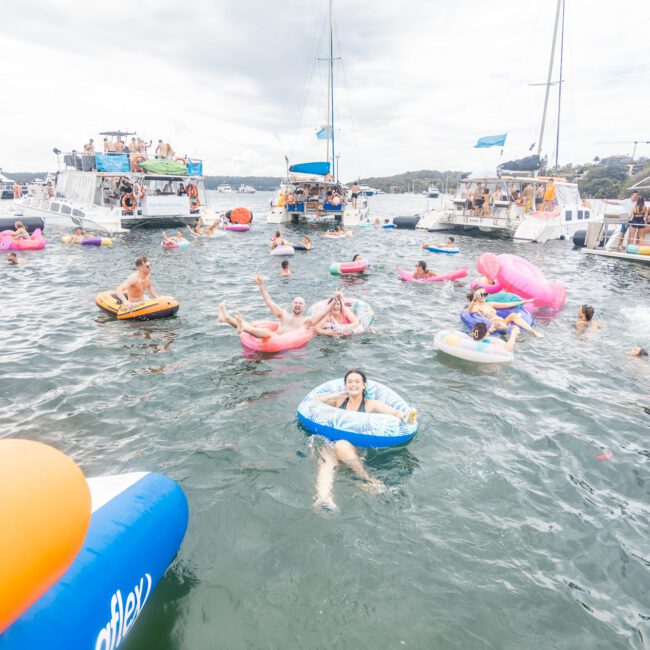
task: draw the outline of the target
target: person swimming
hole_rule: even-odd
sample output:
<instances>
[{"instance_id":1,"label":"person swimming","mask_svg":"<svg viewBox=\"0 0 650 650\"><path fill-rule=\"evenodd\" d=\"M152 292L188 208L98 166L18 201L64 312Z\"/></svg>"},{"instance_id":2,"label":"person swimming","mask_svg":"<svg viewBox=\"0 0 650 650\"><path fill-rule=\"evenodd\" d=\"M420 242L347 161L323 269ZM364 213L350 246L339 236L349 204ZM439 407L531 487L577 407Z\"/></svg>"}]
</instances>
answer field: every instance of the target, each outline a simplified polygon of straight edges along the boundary
<instances>
[{"instance_id":1,"label":"person swimming","mask_svg":"<svg viewBox=\"0 0 650 650\"><path fill-rule=\"evenodd\" d=\"M289 261L284 259L281 263L281 267L280 276L285 277L290 277L292 273L289 267Z\"/></svg>"},{"instance_id":2,"label":"person swimming","mask_svg":"<svg viewBox=\"0 0 650 650\"><path fill-rule=\"evenodd\" d=\"M424 279L434 277L439 274L427 269L427 263L421 260L417 262L415 270L413 276L414 279Z\"/></svg>"},{"instance_id":3,"label":"person swimming","mask_svg":"<svg viewBox=\"0 0 650 650\"><path fill-rule=\"evenodd\" d=\"M432 246L438 248L456 248L455 239L453 236L449 236L447 242L443 244L439 242L431 243L423 243L422 248L427 249Z\"/></svg>"},{"instance_id":4,"label":"person swimming","mask_svg":"<svg viewBox=\"0 0 650 650\"><path fill-rule=\"evenodd\" d=\"M595 311L593 306L584 304L578 309L578 319L575 325L577 332L583 332L589 329L602 329L607 326L602 322L593 320L593 318Z\"/></svg>"},{"instance_id":5,"label":"person swimming","mask_svg":"<svg viewBox=\"0 0 650 650\"><path fill-rule=\"evenodd\" d=\"M315 505L333 510L337 508L333 498L332 490L337 466L342 463L348 466L374 492L381 492L386 488L382 482L370 476L366 470L355 446L344 440L339 440L321 445L318 472L317 470ZM393 416L410 424L415 420L417 413L415 409L411 409L406 413L395 409L377 400L368 399L366 395L367 378L363 370L353 369L347 372L344 377L345 390L341 393L332 393L315 397L316 400L343 410L364 413L380 413Z\"/></svg>"},{"instance_id":6,"label":"person swimming","mask_svg":"<svg viewBox=\"0 0 650 650\"><path fill-rule=\"evenodd\" d=\"M513 353L517 338L521 330L517 325L513 325L510 335L507 342L497 337L488 337L489 331L486 322L477 322L470 332L470 336L474 341L479 342L487 339L491 345L503 348Z\"/></svg>"}]
</instances>

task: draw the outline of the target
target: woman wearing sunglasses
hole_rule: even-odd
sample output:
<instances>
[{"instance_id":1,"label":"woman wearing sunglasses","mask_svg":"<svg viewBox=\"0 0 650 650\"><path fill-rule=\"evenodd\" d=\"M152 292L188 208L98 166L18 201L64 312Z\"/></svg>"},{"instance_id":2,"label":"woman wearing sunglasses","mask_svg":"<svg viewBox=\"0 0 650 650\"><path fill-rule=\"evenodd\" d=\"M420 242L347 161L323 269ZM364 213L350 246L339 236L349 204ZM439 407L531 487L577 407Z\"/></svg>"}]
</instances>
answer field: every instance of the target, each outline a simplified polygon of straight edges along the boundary
<instances>
[{"instance_id":1,"label":"woman wearing sunglasses","mask_svg":"<svg viewBox=\"0 0 650 650\"><path fill-rule=\"evenodd\" d=\"M544 335L538 332L522 318L518 312L513 312L505 318L501 318L496 311L498 309L509 309L517 307L533 301L534 299L523 300L508 302L486 302L487 293L484 289L478 288L466 296L469 301L467 311L471 314L475 314L484 317L492 322L489 332L505 332L510 324L513 324L541 339Z\"/></svg>"}]
</instances>

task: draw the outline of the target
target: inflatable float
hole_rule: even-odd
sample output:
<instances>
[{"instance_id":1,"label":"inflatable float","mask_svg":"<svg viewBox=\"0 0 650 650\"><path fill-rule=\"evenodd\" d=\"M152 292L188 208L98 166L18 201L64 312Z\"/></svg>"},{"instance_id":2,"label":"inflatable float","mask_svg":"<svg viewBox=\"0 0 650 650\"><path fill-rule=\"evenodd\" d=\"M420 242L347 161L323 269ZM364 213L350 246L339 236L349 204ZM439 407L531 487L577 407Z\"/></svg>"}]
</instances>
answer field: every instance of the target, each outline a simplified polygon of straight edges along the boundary
<instances>
[{"instance_id":1,"label":"inflatable float","mask_svg":"<svg viewBox=\"0 0 650 650\"><path fill-rule=\"evenodd\" d=\"M278 246L271 250L271 255L278 256L289 256L294 255L295 251L294 247L290 245L281 245L283 246Z\"/></svg>"},{"instance_id":2,"label":"inflatable float","mask_svg":"<svg viewBox=\"0 0 650 650\"><path fill-rule=\"evenodd\" d=\"M72 241L73 237L72 235L65 235L61 237L61 243L66 244L78 243L79 245L90 246L111 246L113 242L110 238L93 237L85 238L78 242Z\"/></svg>"},{"instance_id":3,"label":"inflatable float","mask_svg":"<svg viewBox=\"0 0 650 650\"><path fill-rule=\"evenodd\" d=\"M643 255L650 255L650 246L646 245L642 245L640 246L631 244L626 247L626 252L630 254Z\"/></svg>"},{"instance_id":4,"label":"inflatable float","mask_svg":"<svg viewBox=\"0 0 650 650\"><path fill-rule=\"evenodd\" d=\"M415 229L421 217L418 214L413 216L402 216L394 217L393 222L394 227L400 229Z\"/></svg>"},{"instance_id":5,"label":"inflatable float","mask_svg":"<svg viewBox=\"0 0 650 650\"><path fill-rule=\"evenodd\" d=\"M492 294L503 291L502 285L497 281L492 282L487 278L483 276L474 280L470 284L470 289L483 288L488 294Z\"/></svg>"},{"instance_id":6,"label":"inflatable float","mask_svg":"<svg viewBox=\"0 0 650 650\"><path fill-rule=\"evenodd\" d=\"M332 263L330 267L330 273L333 275L351 274L358 273L363 273L370 266L370 262L367 260L358 260L353 262Z\"/></svg>"},{"instance_id":7,"label":"inflatable float","mask_svg":"<svg viewBox=\"0 0 650 650\"><path fill-rule=\"evenodd\" d=\"M448 280L455 280L463 278L467 276L467 269L464 267L458 269L447 273L427 278L417 279L414 278L414 274L398 267L397 270L402 280L409 282L423 283L436 282L440 282Z\"/></svg>"},{"instance_id":8,"label":"inflatable float","mask_svg":"<svg viewBox=\"0 0 650 650\"><path fill-rule=\"evenodd\" d=\"M476 341L466 334L455 330L439 330L434 337L433 348L460 359L477 363L504 363L513 361L513 354L507 350L501 340L486 337L480 341Z\"/></svg>"},{"instance_id":9,"label":"inflatable float","mask_svg":"<svg viewBox=\"0 0 650 650\"><path fill-rule=\"evenodd\" d=\"M364 332L371 327L374 322L375 316L374 311L368 303L362 300L356 299L344 299L344 305L353 312L359 320L359 325L351 330L347 325L331 325L331 328L338 331L341 336L345 336L353 334L359 334ZM327 308L328 300L326 299L316 303L309 308L306 313L308 317L322 312ZM326 324L325 329L330 328Z\"/></svg>"},{"instance_id":10,"label":"inflatable float","mask_svg":"<svg viewBox=\"0 0 650 650\"><path fill-rule=\"evenodd\" d=\"M496 309L497 316L505 318L512 313L518 313L525 322L534 327L534 318L531 312L526 309L528 304L505 309ZM467 328L471 329L479 322L484 322L490 330L493 324L491 320L479 314L471 313L465 308L461 313L460 317L463 323ZM501 292L489 295L486 302L516 302L522 298L514 294ZM510 332L513 324L509 323L506 332ZM496 334L505 332L494 332Z\"/></svg>"},{"instance_id":11,"label":"inflatable float","mask_svg":"<svg viewBox=\"0 0 650 650\"><path fill-rule=\"evenodd\" d=\"M240 342L246 347L253 350L270 353L273 353L302 347L310 341L314 334L313 329L306 329L296 330L262 339L253 336L245 331L240 334ZM276 332L280 324L276 321L256 321L250 324L259 327L263 327Z\"/></svg>"},{"instance_id":12,"label":"inflatable float","mask_svg":"<svg viewBox=\"0 0 650 650\"><path fill-rule=\"evenodd\" d=\"M250 225L241 223L227 223L224 227L225 230L236 232L246 232L250 230Z\"/></svg>"},{"instance_id":13,"label":"inflatable float","mask_svg":"<svg viewBox=\"0 0 650 650\"><path fill-rule=\"evenodd\" d=\"M170 249L184 247L189 247L191 243L189 240L184 239L179 241L165 241L165 240L161 242L161 246L166 249Z\"/></svg>"},{"instance_id":14,"label":"inflatable float","mask_svg":"<svg viewBox=\"0 0 650 650\"><path fill-rule=\"evenodd\" d=\"M95 301L98 307L104 311L120 320L127 320L142 321L160 319L171 317L177 313L179 309L179 304L177 300L170 296L160 296L156 298L150 298L131 307L128 307L118 301L116 291L106 291L97 295ZM124 300L127 300L126 295L124 295Z\"/></svg>"},{"instance_id":15,"label":"inflatable float","mask_svg":"<svg viewBox=\"0 0 650 650\"><path fill-rule=\"evenodd\" d=\"M349 411L328 405L311 398L330 393L341 393L345 391L344 378L339 378L324 383L313 390L302 400L297 411L299 422L309 431L332 440L346 440L355 446L379 448L404 444L413 438L417 431L417 421L410 424L391 415ZM368 380L366 391L367 398L380 401L402 412L407 412L410 407L397 393L380 383Z\"/></svg>"},{"instance_id":16,"label":"inflatable float","mask_svg":"<svg viewBox=\"0 0 650 650\"><path fill-rule=\"evenodd\" d=\"M227 219L231 224L238 225L248 225L252 222L253 218L253 213L248 208L242 207L238 207L233 209L226 212L225 215Z\"/></svg>"},{"instance_id":17,"label":"inflatable float","mask_svg":"<svg viewBox=\"0 0 650 650\"><path fill-rule=\"evenodd\" d=\"M453 254L457 254L461 251L456 247L439 247L431 245L426 248L431 252L438 253Z\"/></svg>"},{"instance_id":18,"label":"inflatable float","mask_svg":"<svg viewBox=\"0 0 650 650\"><path fill-rule=\"evenodd\" d=\"M308 251L312 249L307 247L305 244L298 242L300 243L292 244L294 250L298 251Z\"/></svg>"},{"instance_id":19,"label":"inflatable float","mask_svg":"<svg viewBox=\"0 0 650 650\"><path fill-rule=\"evenodd\" d=\"M384 224L382 227L385 229L394 229L395 227L395 225L393 224Z\"/></svg>"},{"instance_id":20,"label":"inflatable float","mask_svg":"<svg viewBox=\"0 0 650 650\"><path fill-rule=\"evenodd\" d=\"M547 307L553 310L558 310L563 306L566 300L566 290L563 284L559 282L548 282L539 269L526 260L518 256L510 254L502 254L498 256L492 253L484 253L477 259L477 267L480 273L491 283L499 283L500 289L513 293L526 299L534 299L529 308Z\"/></svg>"},{"instance_id":21,"label":"inflatable float","mask_svg":"<svg viewBox=\"0 0 650 650\"><path fill-rule=\"evenodd\" d=\"M1 607L5 625L0 628L0 650L24 650L33 648L110 650L119 647L131 629L159 581L176 555L186 531L188 520L188 502L179 486L168 478L157 474L142 472L84 480L79 468L69 459L53 449L32 441L4 440L0 443L0 463L9 466L0 472L3 494L11 494L13 498L0 500L0 509L5 521L12 521L0 540L3 570ZM26 585L31 585L31 595L25 599Z\"/></svg>"},{"instance_id":22,"label":"inflatable float","mask_svg":"<svg viewBox=\"0 0 650 650\"><path fill-rule=\"evenodd\" d=\"M14 230L7 230L0 232L0 250L20 251L33 250L40 250L46 247L46 241L40 228L36 228L31 235L29 239L22 239L14 240L12 236L15 232Z\"/></svg>"}]
</instances>

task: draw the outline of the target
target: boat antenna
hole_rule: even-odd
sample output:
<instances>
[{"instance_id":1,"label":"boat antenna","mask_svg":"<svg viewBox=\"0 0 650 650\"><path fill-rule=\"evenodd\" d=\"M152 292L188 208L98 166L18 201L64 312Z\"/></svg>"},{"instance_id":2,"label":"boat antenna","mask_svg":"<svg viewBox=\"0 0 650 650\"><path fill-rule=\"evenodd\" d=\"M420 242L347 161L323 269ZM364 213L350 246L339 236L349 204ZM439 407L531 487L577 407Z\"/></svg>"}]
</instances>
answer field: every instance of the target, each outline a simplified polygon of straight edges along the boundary
<instances>
[{"instance_id":1,"label":"boat antenna","mask_svg":"<svg viewBox=\"0 0 650 650\"><path fill-rule=\"evenodd\" d=\"M556 133L556 141L555 170L559 169L559 149L560 127L561 104L563 75L563 62L564 40L565 12L565 0L562 0L562 24L561 31L560 54L560 60L558 92L557 130Z\"/></svg>"},{"instance_id":2,"label":"boat antenna","mask_svg":"<svg viewBox=\"0 0 650 650\"><path fill-rule=\"evenodd\" d=\"M552 83L552 76L557 34L559 22L560 10L563 0L558 0L555 20L550 59L546 87L543 113L538 144L538 148L537 155L541 158L543 139L550 89Z\"/></svg>"}]
</instances>

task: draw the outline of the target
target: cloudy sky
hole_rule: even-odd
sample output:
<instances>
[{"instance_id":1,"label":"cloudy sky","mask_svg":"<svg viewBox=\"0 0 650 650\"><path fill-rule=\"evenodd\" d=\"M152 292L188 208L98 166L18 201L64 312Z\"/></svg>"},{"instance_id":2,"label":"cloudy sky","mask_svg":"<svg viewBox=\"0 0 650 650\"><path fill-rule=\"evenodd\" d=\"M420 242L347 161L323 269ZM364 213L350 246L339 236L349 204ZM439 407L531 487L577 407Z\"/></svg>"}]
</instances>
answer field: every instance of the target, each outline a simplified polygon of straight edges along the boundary
<instances>
[{"instance_id":1,"label":"cloudy sky","mask_svg":"<svg viewBox=\"0 0 650 650\"><path fill-rule=\"evenodd\" d=\"M103 130L130 129L155 142L160 137L170 142L177 153L203 158L207 174L282 175L285 153L292 162L321 159L324 145L315 139L315 130L325 122L326 88L325 42L327 0L213 0L209 2L154 0L68 1L2 0L0 88L0 165L6 172L54 169L53 147L71 151ZM509 132L502 159L521 157L538 138L545 88L528 84L546 80L556 2L552 0L438 0L380 3L369 0L335 0L336 107L336 133L342 179L422 169L490 170L499 162L500 150L474 150L477 137ZM559 162L582 162L614 153L631 153L633 140L650 140L650 36L650 3L645 0L566 0L563 111ZM557 91L554 87L544 149L554 159ZM639 145L637 154L650 156L650 145Z\"/></svg>"}]
</instances>

